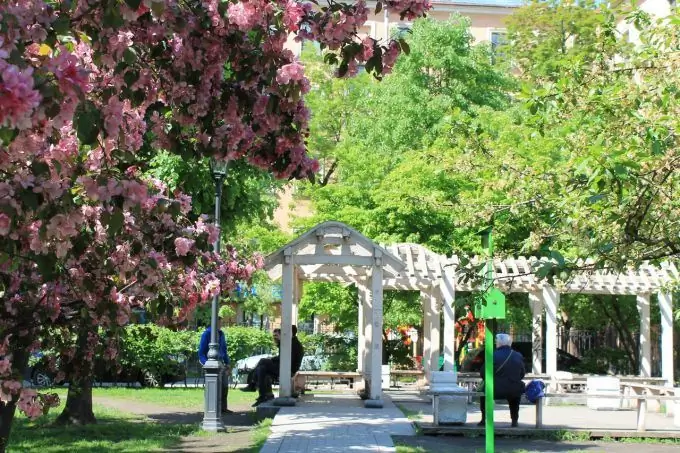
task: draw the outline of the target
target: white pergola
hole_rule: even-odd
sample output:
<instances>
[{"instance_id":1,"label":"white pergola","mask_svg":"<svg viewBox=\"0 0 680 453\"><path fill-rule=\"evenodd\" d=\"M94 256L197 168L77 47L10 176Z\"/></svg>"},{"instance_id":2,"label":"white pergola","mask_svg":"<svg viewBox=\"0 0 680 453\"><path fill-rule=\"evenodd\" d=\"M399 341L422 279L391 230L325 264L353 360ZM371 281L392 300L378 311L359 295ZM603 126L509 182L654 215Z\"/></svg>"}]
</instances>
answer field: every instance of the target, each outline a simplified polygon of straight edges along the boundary
<instances>
[{"instance_id":1,"label":"white pergola","mask_svg":"<svg viewBox=\"0 0 680 453\"><path fill-rule=\"evenodd\" d=\"M459 258L435 254L421 245L404 243L385 246L377 244L341 222L325 222L313 228L267 257L265 267L272 279L282 279L282 329L280 373L280 397L289 397L291 393L290 353L291 349L291 325L297 323L297 303L301 298L302 281L318 281L354 284L358 287L359 308L358 371L363 375L368 393L367 406L381 407L381 367L382 363L383 289L420 291L424 314L424 339L423 366L427 378L438 369L439 345L444 344L444 370L454 371L455 318L454 305L456 291L474 291L477 283L469 278L469 267L480 262L480 258L473 258L468 266L461 267ZM658 268L648 264L623 274L600 270L579 273L566 282L556 282L554 286L534 274L542 261L520 257L516 259L494 259L496 285L504 292L528 292L533 316L533 342L532 373L553 375L557 370L557 315L561 293L636 295L640 317L641 376L651 377L651 352L650 295L656 292L661 314L661 330L662 377L668 385L673 385L673 327L672 296L666 287L680 278L677 268L669 263ZM542 324L544 316L546 324L546 369L542 370ZM444 337L442 342L440 329L442 313L444 317Z\"/></svg>"}]
</instances>

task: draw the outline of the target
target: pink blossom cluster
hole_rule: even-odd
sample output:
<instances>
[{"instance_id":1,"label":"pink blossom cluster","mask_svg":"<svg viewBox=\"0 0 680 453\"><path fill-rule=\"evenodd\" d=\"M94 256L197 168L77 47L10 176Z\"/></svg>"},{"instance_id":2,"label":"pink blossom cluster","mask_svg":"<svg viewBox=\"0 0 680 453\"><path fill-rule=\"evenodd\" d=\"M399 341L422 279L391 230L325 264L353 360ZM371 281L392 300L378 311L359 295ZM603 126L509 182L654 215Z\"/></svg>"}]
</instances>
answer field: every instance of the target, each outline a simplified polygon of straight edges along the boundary
<instances>
[{"instance_id":1,"label":"pink blossom cluster","mask_svg":"<svg viewBox=\"0 0 680 453\"><path fill-rule=\"evenodd\" d=\"M389 12L398 14L401 18L401 19L406 18L410 21L419 17L423 17L432 7L431 0L385 0L383 2L386 8Z\"/></svg>"},{"instance_id":2,"label":"pink blossom cluster","mask_svg":"<svg viewBox=\"0 0 680 453\"><path fill-rule=\"evenodd\" d=\"M338 11L334 11L330 8L324 8L321 13L308 12L302 23L298 36L300 38L318 41L332 50L340 49L343 45L349 41L351 42L356 35L359 29L367 20L369 11L364 0L359 0L345 9Z\"/></svg>"}]
</instances>

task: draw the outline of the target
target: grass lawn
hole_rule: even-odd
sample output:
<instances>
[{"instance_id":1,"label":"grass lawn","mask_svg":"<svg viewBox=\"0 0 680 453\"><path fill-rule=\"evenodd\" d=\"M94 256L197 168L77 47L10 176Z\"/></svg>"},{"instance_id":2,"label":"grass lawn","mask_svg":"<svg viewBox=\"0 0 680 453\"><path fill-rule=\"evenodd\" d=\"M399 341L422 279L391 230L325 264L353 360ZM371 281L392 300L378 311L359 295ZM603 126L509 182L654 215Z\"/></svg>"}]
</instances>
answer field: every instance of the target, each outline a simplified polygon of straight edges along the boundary
<instances>
[{"instance_id":1,"label":"grass lawn","mask_svg":"<svg viewBox=\"0 0 680 453\"><path fill-rule=\"evenodd\" d=\"M99 397L138 401L155 405L193 410L202 411L204 406L204 388L142 388L110 387L108 388L97 388L93 389L93 397ZM246 404L251 405L255 400L258 393L248 392L243 392L238 389L229 388L228 401L230 406L242 406Z\"/></svg>"},{"instance_id":2,"label":"grass lawn","mask_svg":"<svg viewBox=\"0 0 680 453\"><path fill-rule=\"evenodd\" d=\"M60 412L61 408L53 409L48 416L32 421L20 414L16 416L7 452L35 452L48 453L67 452L72 453L107 452L146 452L170 447L178 443L181 436L190 435L197 432L198 427L194 425L144 423L144 418L115 411L95 405L94 410L99 424L84 426L52 426L53 421Z\"/></svg>"},{"instance_id":3,"label":"grass lawn","mask_svg":"<svg viewBox=\"0 0 680 453\"><path fill-rule=\"evenodd\" d=\"M220 443L229 444L231 433L206 433L196 424L154 423L142 416L114 410L95 403L93 408L98 421L97 425L79 426L52 426L53 422L62 409L66 399L67 388L51 389L60 396L62 405L51 410L48 415L32 422L17 411L7 452L14 453L34 452L47 453L91 453L144 452L161 450L185 445L188 440L181 437L190 437L189 442L209 436L218 436ZM93 389L93 397L98 398L135 401L161 406L201 411L203 410L203 388L168 388L162 389L146 388L97 388ZM257 453L265 442L270 432L271 420L265 420L248 432L245 439L241 439L248 447L238 451ZM229 396L230 405L250 404L255 398L257 394L230 389Z\"/></svg>"}]
</instances>

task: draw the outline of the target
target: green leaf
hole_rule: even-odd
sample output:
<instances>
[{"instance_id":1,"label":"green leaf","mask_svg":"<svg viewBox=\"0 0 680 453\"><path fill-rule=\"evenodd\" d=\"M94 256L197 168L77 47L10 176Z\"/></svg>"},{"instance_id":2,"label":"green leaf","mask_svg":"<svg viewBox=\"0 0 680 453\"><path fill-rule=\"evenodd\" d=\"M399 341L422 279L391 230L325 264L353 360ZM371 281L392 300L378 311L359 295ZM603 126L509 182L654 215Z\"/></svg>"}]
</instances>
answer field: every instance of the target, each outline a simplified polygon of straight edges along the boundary
<instances>
[{"instance_id":1,"label":"green leaf","mask_svg":"<svg viewBox=\"0 0 680 453\"><path fill-rule=\"evenodd\" d=\"M80 103L75 112L74 117L74 123L77 133L78 139L85 145L93 145L97 144L97 139L102 127L102 119L100 111L97 108L91 101L85 101Z\"/></svg>"},{"instance_id":2,"label":"green leaf","mask_svg":"<svg viewBox=\"0 0 680 453\"><path fill-rule=\"evenodd\" d=\"M138 9L141 3L141 0L125 0L125 2L131 9L136 10Z\"/></svg>"},{"instance_id":3,"label":"green leaf","mask_svg":"<svg viewBox=\"0 0 680 453\"><path fill-rule=\"evenodd\" d=\"M71 30L70 27L71 26L70 22L70 18L66 15L60 15L52 24L52 26L57 35L65 35L69 34Z\"/></svg>"},{"instance_id":4,"label":"green leaf","mask_svg":"<svg viewBox=\"0 0 680 453\"><path fill-rule=\"evenodd\" d=\"M49 174L50 169L48 165L44 162L40 161L33 161L31 164L32 171L34 176L38 177L44 174Z\"/></svg>"},{"instance_id":5,"label":"green leaf","mask_svg":"<svg viewBox=\"0 0 680 453\"><path fill-rule=\"evenodd\" d=\"M410 47L404 38L400 38L399 41L398 41L404 54L409 55L410 53Z\"/></svg>"},{"instance_id":6,"label":"green leaf","mask_svg":"<svg viewBox=\"0 0 680 453\"><path fill-rule=\"evenodd\" d=\"M124 215L121 209L115 209L111 216L109 220L109 231L115 233L121 230L123 226L124 222Z\"/></svg>"},{"instance_id":7,"label":"green leaf","mask_svg":"<svg viewBox=\"0 0 680 453\"><path fill-rule=\"evenodd\" d=\"M111 28L116 29L120 27L125 23L123 19L118 5L112 5L105 10L103 18L102 25L106 28Z\"/></svg>"},{"instance_id":8,"label":"green leaf","mask_svg":"<svg viewBox=\"0 0 680 453\"><path fill-rule=\"evenodd\" d=\"M163 2L152 2L151 9L155 16L159 17L164 13L165 9L165 3Z\"/></svg>"},{"instance_id":9,"label":"green leaf","mask_svg":"<svg viewBox=\"0 0 680 453\"><path fill-rule=\"evenodd\" d=\"M124 76L124 80L127 86L130 87L138 80L140 75L138 70L131 70L126 72Z\"/></svg>"},{"instance_id":10,"label":"green leaf","mask_svg":"<svg viewBox=\"0 0 680 453\"><path fill-rule=\"evenodd\" d=\"M51 254L45 255L38 255L34 258L37 265L40 273L43 279L47 281L51 280L57 273L56 268L55 270L57 260L55 255Z\"/></svg>"},{"instance_id":11,"label":"green leaf","mask_svg":"<svg viewBox=\"0 0 680 453\"><path fill-rule=\"evenodd\" d=\"M128 47L124 52L123 57L124 62L130 65L134 64L137 60L137 54L136 50L132 47Z\"/></svg>"},{"instance_id":12,"label":"green leaf","mask_svg":"<svg viewBox=\"0 0 680 453\"><path fill-rule=\"evenodd\" d=\"M558 266L563 267L564 267L565 263L565 259L561 253L555 250L554 250L550 252L550 257L557 262Z\"/></svg>"},{"instance_id":13,"label":"green leaf","mask_svg":"<svg viewBox=\"0 0 680 453\"><path fill-rule=\"evenodd\" d=\"M4 144L8 144L11 143L18 134L18 129L13 129L4 127L0 127L0 142Z\"/></svg>"},{"instance_id":14,"label":"green leaf","mask_svg":"<svg viewBox=\"0 0 680 453\"><path fill-rule=\"evenodd\" d=\"M24 205L33 210L37 210L39 205L39 200L38 195L30 189L25 189L21 192L20 197Z\"/></svg>"}]
</instances>

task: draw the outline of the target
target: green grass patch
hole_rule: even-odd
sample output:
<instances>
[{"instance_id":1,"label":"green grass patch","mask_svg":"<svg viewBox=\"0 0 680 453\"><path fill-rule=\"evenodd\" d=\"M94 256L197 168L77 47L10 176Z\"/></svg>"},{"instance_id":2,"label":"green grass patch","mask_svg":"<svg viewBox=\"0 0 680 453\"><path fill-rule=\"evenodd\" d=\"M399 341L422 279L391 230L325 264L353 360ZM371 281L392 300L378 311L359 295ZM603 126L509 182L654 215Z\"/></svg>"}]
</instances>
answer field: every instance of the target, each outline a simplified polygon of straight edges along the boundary
<instances>
[{"instance_id":1,"label":"green grass patch","mask_svg":"<svg viewBox=\"0 0 680 453\"><path fill-rule=\"evenodd\" d=\"M255 453L259 452L262 447L266 442L271 432L271 426L274 419L265 419L259 423L255 429L252 434L253 444L254 445L250 448L250 452Z\"/></svg>"},{"instance_id":2,"label":"green grass patch","mask_svg":"<svg viewBox=\"0 0 680 453\"><path fill-rule=\"evenodd\" d=\"M396 403L395 404L404 414L409 420L415 421L419 421L424 415L422 411L416 411L408 408L400 404Z\"/></svg>"},{"instance_id":3,"label":"green grass patch","mask_svg":"<svg viewBox=\"0 0 680 453\"><path fill-rule=\"evenodd\" d=\"M94 425L78 426L53 426L54 420L61 411L61 407L53 409L48 415L32 422L20 413L16 416L7 451L14 453L34 452L47 453L86 453L95 452L102 453L127 452L132 453L159 450L170 447L178 443L181 436L189 435L197 432L197 426L191 425L144 423L144 418L95 405L94 410L98 423Z\"/></svg>"},{"instance_id":4,"label":"green grass patch","mask_svg":"<svg viewBox=\"0 0 680 453\"><path fill-rule=\"evenodd\" d=\"M93 396L95 397L128 400L166 407L187 409L191 410L202 411L204 406L204 388L138 388L116 387L109 387L107 388L97 388L93 389ZM230 389L228 397L228 401L230 405L236 405L251 404L255 399L258 394L250 392L243 392L237 389Z\"/></svg>"},{"instance_id":5,"label":"green grass patch","mask_svg":"<svg viewBox=\"0 0 680 453\"><path fill-rule=\"evenodd\" d=\"M427 450L422 447L413 447L409 446L397 445L396 448L396 452L399 453L427 453Z\"/></svg>"}]
</instances>

